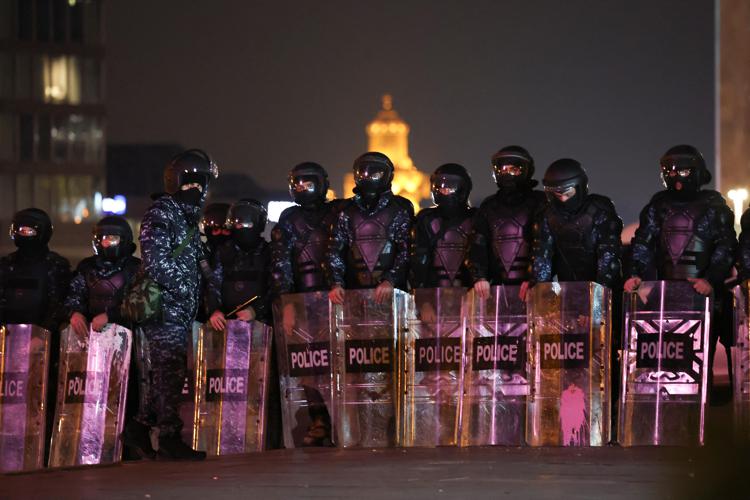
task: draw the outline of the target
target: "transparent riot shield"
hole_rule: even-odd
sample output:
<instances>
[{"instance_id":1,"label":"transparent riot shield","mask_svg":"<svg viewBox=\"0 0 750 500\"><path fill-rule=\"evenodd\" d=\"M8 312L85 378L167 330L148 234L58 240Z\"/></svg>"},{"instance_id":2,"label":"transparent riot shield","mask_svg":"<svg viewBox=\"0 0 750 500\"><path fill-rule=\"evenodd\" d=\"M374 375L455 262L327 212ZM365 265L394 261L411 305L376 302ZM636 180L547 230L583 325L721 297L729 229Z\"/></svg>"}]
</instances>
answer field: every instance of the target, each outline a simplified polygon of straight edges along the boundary
<instances>
[{"instance_id":1,"label":"transparent riot shield","mask_svg":"<svg viewBox=\"0 0 750 500\"><path fill-rule=\"evenodd\" d=\"M531 384L527 408L527 443L532 446L599 446L607 444L610 438L610 397L611 299L610 290L594 282L552 282L538 284L530 290L528 301L529 340L528 345L529 375Z\"/></svg>"},{"instance_id":2,"label":"transparent riot shield","mask_svg":"<svg viewBox=\"0 0 750 500\"><path fill-rule=\"evenodd\" d=\"M314 424L335 427L334 409L332 404L332 385L333 361L331 348L330 307L327 292L314 292L310 293L290 294L282 295L274 305L275 333L278 351L278 362L281 388L284 443L286 448L304 447L308 431Z\"/></svg>"},{"instance_id":3,"label":"transparent riot shield","mask_svg":"<svg viewBox=\"0 0 750 500\"><path fill-rule=\"evenodd\" d=\"M199 447L198 426L198 410L196 386L197 385L196 374L197 369L196 364L197 354L202 326L199 322L192 322L192 336L188 339L187 358L187 366L179 410L180 417L183 423L183 427L181 433L183 441L191 445L194 449L206 451L205 449Z\"/></svg>"},{"instance_id":4,"label":"transparent riot shield","mask_svg":"<svg viewBox=\"0 0 750 500\"><path fill-rule=\"evenodd\" d=\"M690 445L703 444L703 437L708 369L708 345L710 322L711 299L696 293L691 283L684 281L655 281L642 283L637 292L626 294L624 300L625 322L620 386L619 441L622 446L655 445Z\"/></svg>"},{"instance_id":5,"label":"transparent riot shield","mask_svg":"<svg viewBox=\"0 0 750 500\"><path fill-rule=\"evenodd\" d=\"M100 332L90 330L86 337L80 337L70 326L61 332L61 351L55 420L52 436L49 467L112 463L120 461L122 453L122 444L119 438L123 427L132 338L130 330L116 324L109 324Z\"/></svg>"},{"instance_id":6,"label":"transparent riot shield","mask_svg":"<svg viewBox=\"0 0 750 500\"><path fill-rule=\"evenodd\" d=\"M40 327L26 324L0 325L0 472L8 472L39 469L44 463L47 378L49 355L50 332Z\"/></svg>"},{"instance_id":7,"label":"transparent riot shield","mask_svg":"<svg viewBox=\"0 0 750 500\"><path fill-rule=\"evenodd\" d=\"M209 455L226 455L262 451L264 447L265 415L271 334L271 328L259 322L250 323L238 320L228 320L225 331L216 331L208 326L202 327L199 337L196 361L196 390L198 405L198 449L206 450Z\"/></svg>"},{"instance_id":8,"label":"transparent riot shield","mask_svg":"<svg viewBox=\"0 0 750 500\"><path fill-rule=\"evenodd\" d=\"M529 390L526 366L527 332L527 320L526 303L519 299L519 286L498 286L492 288L490 297L485 300L479 299L472 290L467 296L468 310L468 329L466 347L468 361L465 367L465 376L462 411L461 446L502 445L518 446L525 444L526 401Z\"/></svg>"},{"instance_id":9,"label":"transparent riot shield","mask_svg":"<svg viewBox=\"0 0 750 500\"><path fill-rule=\"evenodd\" d=\"M734 424L737 440L743 442L750 442L750 297L750 282L746 281L733 289L734 301L734 340L732 350L732 362L734 413Z\"/></svg>"},{"instance_id":10,"label":"transparent riot shield","mask_svg":"<svg viewBox=\"0 0 750 500\"><path fill-rule=\"evenodd\" d=\"M338 424L336 429L337 445L344 447L383 447L396 445L400 434L398 427L400 420L396 407L397 399L398 375L401 371L397 358L397 341L406 326L406 318L413 307L413 300L410 295L396 289L391 299L379 305L374 301L374 289L362 290L346 290L344 305L334 307L331 325L335 329L336 345L334 369L336 382L335 391Z\"/></svg>"},{"instance_id":11,"label":"transparent riot shield","mask_svg":"<svg viewBox=\"0 0 750 500\"><path fill-rule=\"evenodd\" d=\"M464 304L466 288L414 289L414 309L408 319L408 326L399 345L399 362L403 369L402 385L400 389L400 414L403 418L401 444L405 446L453 446L457 445L459 416L463 377L463 349L465 325Z\"/></svg>"}]
</instances>

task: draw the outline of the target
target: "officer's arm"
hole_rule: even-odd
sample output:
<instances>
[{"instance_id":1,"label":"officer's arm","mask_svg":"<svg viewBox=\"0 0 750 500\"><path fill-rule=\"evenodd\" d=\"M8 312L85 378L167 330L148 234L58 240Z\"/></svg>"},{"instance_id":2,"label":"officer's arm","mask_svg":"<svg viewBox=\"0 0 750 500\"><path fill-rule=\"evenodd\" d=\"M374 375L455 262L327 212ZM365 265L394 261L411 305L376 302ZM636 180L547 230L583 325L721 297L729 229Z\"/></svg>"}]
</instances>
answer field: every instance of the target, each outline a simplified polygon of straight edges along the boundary
<instances>
[{"instance_id":1,"label":"officer's arm","mask_svg":"<svg viewBox=\"0 0 750 500\"><path fill-rule=\"evenodd\" d=\"M222 247L219 247L214 253L211 263L211 273L210 277L207 281L207 285L205 301L206 312L208 316L218 310L222 310L223 305L222 298L222 291L224 275L224 270L221 257Z\"/></svg>"},{"instance_id":2,"label":"officer's arm","mask_svg":"<svg viewBox=\"0 0 750 500\"><path fill-rule=\"evenodd\" d=\"M482 280L488 280L490 251L489 253L490 232L489 225L485 211L480 208L475 217L473 228L469 238L469 248L465 264L471 277L472 283Z\"/></svg>"},{"instance_id":3,"label":"officer's arm","mask_svg":"<svg viewBox=\"0 0 750 500\"><path fill-rule=\"evenodd\" d=\"M394 259L394 263L391 269L384 271L382 281L387 280L395 287L400 286L405 286L407 276L409 261L409 237L414 216L413 209L409 201L409 209L400 210L394 219L395 228L394 233L394 248L395 252Z\"/></svg>"},{"instance_id":4,"label":"officer's arm","mask_svg":"<svg viewBox=\"0 0 750 500\"><path fill-rule=\"evenodd\" d=\"M83 273L79 265L74 275L72 280L71 280L67 296L65 300L65 307L67 317L76 312L88 317L88 294L89 296L88 286Z\"/></svg>"},{"instance_id":5,"label":"officer's arm","mask_svg":"<svg viewBox=\"0 0 750 500\"><path fill-rule=\"evenodd\" d=\"M711 227L713 234L714 249L711 256L709 266L705 274L705 278L712 286L714 290L718 290L723 286L725 279L730 276L737 245L736 234L734 228L734 215L732 211L726 204L722 204L714 210L715 213Z\"/></svg>"},{"instance_id":6,"label":"officer's arm","mask_svg":"<svg viewBox=\"0 0 750 500\"><path fill-rule=\"evenodd\" d=\"M654 246L659 237L660 231L660 226L657 219L656 211L656 207L654 203L649 203L641 212L639 221L639 225L631 242L631 249L632 255L630 265L630 269L625 273L630 277L636 277L643 278L654 261Z\"/></svg>"},{"instance_id":7,"label":"officer's arm","mask_svg":"<svg viewBox=\"0 0 750 500\"><path fill-rule=\"evenodd\" d=\"M345 212L341 212L333 224L331 229L326 252L326 257L323 263L323 269L330 287L338 286L345 287L345 274L346 270L345 257L346 252L349 242L349 235L348 218Z\"/></svg>"},{"instance_id":8,"label":"officer's arm","mask_svg":"<svg viewBox=\"0 0 750 500\"><path fill-rule=\"evenodd\" d=\"M554 238L548 226L546 218L543 212L538 214L534 222L532 229L533 240L532 241L531 278L533 282L547 282L551 281L553 276L552 261L554 253Z\"/></svg>"},{"instance_id":9,"label":"officer's arm","mask_svg":"<svg viewBox=\"0 0 750 500\"><path fill-rule=\"evenodd\" d=\"M170 224L168 215L158 208L152 207L145 215L142 222L140 234L141 254L144 268L149 277L165 289L182 296L189 294L181 278L183 274L172 255L173 250L169 229Z\"/></svg>"},{"instance_id":10,"label":"officer's arm","mask_svg":"<svg viewBox=\"0 0 750 500\"><path fill-rule=\"evenodd\" d=\"M294 290L294 282L292 260L292 250L294 243L294 237L293 232L289 230L287 218L283 214L271 234L271 274L272 278L271 283L274 295L290 293Z\"/></svg>"},{"instance_id":11,"label":"officer's arm","mask_svg":"<svg viewBox=\"0 0 750 500\"><path fill-rule=\"evenodd\" d=\"M612 206L611 209L602 210L597 218L595 233L598 239L596 246L597 254L597 282L602 284L614 290L620 283L622 274L621 269L621 235L623 227L622 221Z\"/></svg>"}]
</instances>

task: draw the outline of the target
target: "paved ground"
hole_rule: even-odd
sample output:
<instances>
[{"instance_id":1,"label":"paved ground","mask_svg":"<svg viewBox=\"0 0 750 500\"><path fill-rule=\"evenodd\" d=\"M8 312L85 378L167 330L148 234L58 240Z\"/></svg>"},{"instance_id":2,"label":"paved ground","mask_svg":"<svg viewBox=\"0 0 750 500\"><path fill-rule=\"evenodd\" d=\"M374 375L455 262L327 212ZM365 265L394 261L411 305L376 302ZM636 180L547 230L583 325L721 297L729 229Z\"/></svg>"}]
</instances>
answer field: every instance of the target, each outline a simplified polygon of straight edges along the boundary
<instances>
[{"instance_id":1,"label":"paved ground","mask_svg":"<svg viewBox=\"0 0 750 500\"><path fill-rule=\"evenodd\" d=\"M108 499L131 498L206 498L212 500L223 498L356 498L360 500L392 498L556 498L635 498L639 500L650 498L750 498L750 449L734 446L727 432L727 407L712 412L717 416L707 438L712 445L702 448L623 448L615 447L580 449L546 448L471 448L348 450L326 449L284 450L209 460L201 463L147 462L104 467L46 471L30 474L0 476L0 498L104 498Z\"/></svg>"}]
</instances>

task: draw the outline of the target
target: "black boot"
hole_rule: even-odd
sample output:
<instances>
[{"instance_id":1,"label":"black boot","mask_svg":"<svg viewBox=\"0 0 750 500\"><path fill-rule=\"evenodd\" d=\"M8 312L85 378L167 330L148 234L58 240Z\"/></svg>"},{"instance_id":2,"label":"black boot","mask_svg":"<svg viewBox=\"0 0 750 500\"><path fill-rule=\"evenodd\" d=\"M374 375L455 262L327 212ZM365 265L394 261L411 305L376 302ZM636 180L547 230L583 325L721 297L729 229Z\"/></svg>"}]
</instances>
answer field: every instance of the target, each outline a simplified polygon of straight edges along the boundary
<instances>
[{"instance_id":1,"label":"black boot","mask_svg":"<svg viewBox=\"0 0 750 500\"><path fill-rule=\"evenodd\" d=\"M130 420L123 431L123 442L130 450L134 455L140 458L152 459L156 459L156 453L151 444L150 431L150 427L134 420Z\"/></svg>"},{"instance_id":2,"label":"black boot","mask_svg":"<svg viewBox=\"0 0 750 500\"><path fill-rule=\"evenodd\" d=\"M175 460L183 460L198 461L206 459L206 453L202 451L196 451L182 441L179 435L175 434L176 435L160 436L158 453L160 459Z\"/></svg>"}]
</instances>

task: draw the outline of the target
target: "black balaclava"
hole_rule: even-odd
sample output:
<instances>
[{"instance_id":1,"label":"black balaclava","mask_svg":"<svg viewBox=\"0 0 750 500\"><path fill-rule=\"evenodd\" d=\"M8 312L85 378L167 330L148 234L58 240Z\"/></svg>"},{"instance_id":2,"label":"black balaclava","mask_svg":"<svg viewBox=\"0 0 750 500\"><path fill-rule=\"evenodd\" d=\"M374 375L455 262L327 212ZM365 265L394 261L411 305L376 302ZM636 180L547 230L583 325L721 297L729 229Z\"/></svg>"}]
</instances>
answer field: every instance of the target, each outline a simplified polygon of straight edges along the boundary
<instances>
[{"instance_id":1,"label":"black balaclava","mask_svg":"<svg viewBox=\"0 0 750 500\"><path fill-rule=\"evenodd\" d=\"M559 210L570 212L576 212L581 206L585 200L588 194L588 178L585 171L578 161L571 159L561 159L554 162L550 165L545 173L543 180L544 189L548 200L552 206ZM574 196L564 202L561 201L552 193L557 192L561 193L571 188L575 188L576 191Z\"/></svg>"},{"instance_id":2,"label":"black balaclava","mask_svg":"<svg viewBox=\"0 0 750 500\"><path fill-rule=\"evenodd\" d=\"M232 205L228 212L226 224L231 231L231 237L240 248L246 251L254 250L262 240L262 234L265 228L267 221L267 212L261 203L253 199L241 199Z\"/></svg>"},{"instance_id":3,"label":"black balaclava","mask_svg":"<svg viewBox=\"0 0 750 500\"><path fill-rule=\"evenodd\" d=\"M35 208L27 208L16 213L13 217L10 229L10 236L16 246L21 254L29 256L39 255L47 252L47 245L53 233L53 227L49 215L41 209Z\"/></svg>"},{"instance_id":4,"label":"black balaclava","mask_svg":"<svg viewBox=\"0 0 750 500\"><path fill-rule=\"evenodd\" d=\"M472 187L472 181L470 176L465 167L457 164L450 163L442 165L436 169L430 178L431 190L433 201L440 211L446 216L452 216L464 211L468 208L468 200Z\"/></svg>"},{"instance_id":5,"label":"black balaclava","mask_svg":"<svg viewBox=\"0 0 750 500\"><path fill-rule=\"evenodd\" d=\"M127 222L124 218L116 216L107 216L100 220L94 227L93 232L92 245L96 254L103 260L109 262L116 262L133 254L135 247L132 230Z\"/></svg>"},{"instance_id":6,"label":"black balaclava","mask_svg":"<svg viewBox=\"0 0 750 500\"><path fill-rule=\"evenodd\" d=\"M321 206L325 201L327 192L329 188L329 182L326 170L319 164L312 162L304 162L294 167L290 172L288 178L288 186L290 195L297 204L304 208L315 208Z\"/></svg>"},{"instance_id":7,"label":"black balaclava","mask_svg":"<svg viewBox=\"0 0 750 500\"><path fill-rule=\"evenodd\" d=\"M354 180L356 185L355 192L362 200L365 206L371 208L376 205L381 195L391 189L391 183L393 179L394 169L392 162L386 155L378 152L369 152L362 155L355 160L353 167Z\"/></svg>"},{"instance_id":8,"label":"black balaclava","mask_svg":"<svg viewBox=\"0 0 750 500\"><path fill-rule=\"evenodd\" d=\"M535 169L534 160L527 150L519 146L512 145L503 148L493 155L492 159L493 173L493 178L497 186L500 194L509 197L516 197L520 194L524 193L533 188L538 182L532 179Z\"/></svg>"},{"instance_id":9,"label":"black balaclava","mask_svg":"<svg viewBox=\"0 0 750 500\"><path fill-rule=\"evenodd\" d=\"M695 147L688 145L679 145L671 148L660 158L661 176L664 185L676 198L687 200L694 198L703 185L711 182L711 175L706 166L705 161L701 154Z\"/></svg>"}]
</instances>

